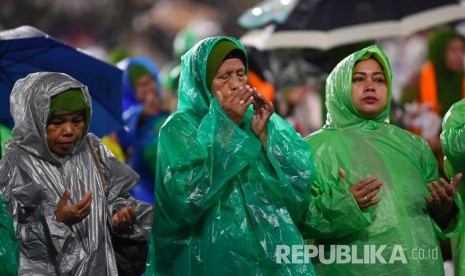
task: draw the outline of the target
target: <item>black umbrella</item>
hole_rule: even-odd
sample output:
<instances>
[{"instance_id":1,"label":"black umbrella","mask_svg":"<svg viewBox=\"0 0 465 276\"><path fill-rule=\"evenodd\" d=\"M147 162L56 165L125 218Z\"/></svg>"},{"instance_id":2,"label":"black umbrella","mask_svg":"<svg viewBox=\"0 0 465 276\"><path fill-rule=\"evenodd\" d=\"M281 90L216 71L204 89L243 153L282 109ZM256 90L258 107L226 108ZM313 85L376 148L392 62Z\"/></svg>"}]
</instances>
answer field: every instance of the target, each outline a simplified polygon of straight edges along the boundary
<instances>
[{"instance_id":1,"label":"black umbrella","mask_svg":"<svg viewBox=\"0 0 465 276\"><path fill-rule=\"evenodd\" d=\"M122 91L121 87L122 81L122 70L104 61L99 60L82 51L57 40L45 33L31 26L23 26L0 32L0 121L7 121L11 123L11 119L9 111L9 96L13 86L18 79L23 78L30 73L45 71L63 72L75 78L87 86L92 97L93 115L89 130L100 137L122 127L123 123L121 116Z\"/></svg>"},{"instance_id":2,"label":"black umbrella","mask_svg":"<svg viewBox=\"0 0 465 276\"><path fill-rule=\"evenodd\" d=\"M283 23L272 23L260 29L252 30L246 33L241 39L244 45L254 47L261 50L267 50L283 48L312 48L326 50L337 46L395 36L405 36L426 29L465 18L465 6L458 0L423 0L419 1L399 0L300 0L295 6ZM256 12L257 16L263 16L261 12Z\"/></svg>"}]
</instances>

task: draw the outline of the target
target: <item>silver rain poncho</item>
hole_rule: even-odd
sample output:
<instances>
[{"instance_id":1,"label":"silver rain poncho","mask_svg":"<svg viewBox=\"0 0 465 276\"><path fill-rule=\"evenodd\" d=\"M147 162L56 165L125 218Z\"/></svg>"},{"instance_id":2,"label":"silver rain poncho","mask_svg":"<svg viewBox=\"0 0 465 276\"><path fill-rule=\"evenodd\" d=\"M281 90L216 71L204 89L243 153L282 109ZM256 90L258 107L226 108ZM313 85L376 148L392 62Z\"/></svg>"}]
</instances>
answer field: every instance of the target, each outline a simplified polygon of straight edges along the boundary
<instances>
[{"instance_id":1,"label":"silver rain poncho","mask_svg":"<svg viewBox=\"0 0 465 276\"><path fill-rule=\"evenodd\" d=\"M134 206L136 217L135 225L125 237L137 240L148 240L152 217L152 207L144 202L137 201L127 193L138 181L138 175L127 166L119 161L109 152L95 135L86 132L77 144L71 154L59 156L50 151L47 144L46 124L49 113L51 97L72 88L82 88L90 107L91 99L86 87L66 74L56 73L35 73L17 81L11 93L11 113L15 123L13 132L14 140L7 144L7 153L0 161L0 192L4 198L9 211L13 216L15 229L20 249L20 275L118 275L111 239L112 232L111 219L113 213L126 206ZM66 188L72 193L68 204L75 204L88 192L92 193L91 211L85 219L71 226L58 222L54 218L58 203ZM90 150L91 143L104 169L104 176L106 180L106 194L100 176Z\"/></svg>"}]
</instances>

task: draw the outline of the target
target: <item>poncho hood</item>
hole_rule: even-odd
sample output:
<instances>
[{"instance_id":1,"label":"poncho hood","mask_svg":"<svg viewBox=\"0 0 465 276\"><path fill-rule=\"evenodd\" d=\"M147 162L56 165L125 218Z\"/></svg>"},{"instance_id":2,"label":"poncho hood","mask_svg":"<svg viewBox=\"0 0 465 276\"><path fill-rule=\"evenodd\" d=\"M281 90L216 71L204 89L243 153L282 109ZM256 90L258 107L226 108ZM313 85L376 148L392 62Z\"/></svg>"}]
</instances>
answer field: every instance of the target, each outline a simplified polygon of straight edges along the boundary
<instances>
[{"instance_id":1,"label":"poncho hood","mask_svg":"<svg viewBox=\"0 0 465 276\"><path fill-rule=\"evenodd\" d=\"M91 99L87 87L75 79L63 73L49 72L32 73L17 81L14 86L10 96L10 111L14 121L13 136L14 138L12 142L29 153L39 158L55 164L60 164L60 157L52 152L48 149L46 127L50 109L51 98L71 88L77 88L82 90L90 110L90 115L92 111ZM91 118L86 118L86 128L83 133L82 137L85 137L88 132L89 123ZM82 143L82 138L76 145L73 151L78 150Z\"/></svg>"},{"instance_id":2,"label":"poncho hood","mask_svg":"<svg viewBox=\"0 0 465 276\"><path fill-rule=\"evenodd\" d=\"M328 77L326 83L326 95L327 119L324 128L333 128L338 129L351 127L371 121L383 123L389 123L389 113L392 96L391 88L392 76L391 68L387 57L383 50L376 45L372 45L350 55L337 64L335 68ZM359 114L352 102L351 97L351 89L353 69L357 62L369 59L370 58L376 59L383 69L385 74L388 91L388 103L383 111L376 117L372 119L368 119Z\"/></svg>"},{"instance_id":3,"label":"poncho hood","mask_svg":"<svg viewBox=\"0 0 465 276\"><path fill-rule=\"evenodd\" d=\"M428 43L428 57L434 65L438 74L446 74L448 71L445 62L445 57L447 50L447 46L451 40L458 38L465 42L465 38L451 28L443 27L444 28L437 29L433 32L429 38Z\"/></svg>"},{"instance_id":4,"label":"poncho hood","mask_svg":"<svg viewBox=\"0 0 465 276\"><path fill-rule=\"evenodd\" d=\"M181 67L182 69L180 78L178 91L179 99L177 111L186 111L193 114L199 119L204 117L208 112L212 97L206 82L207 76L207 62L212 50L216 44L222 41L229 41L237 45L238 47L244 54L246 57L246 52L242 44L236 39L232 37L219 36L219 37L206 38L199 42L184 55L182 56L181 63L182 63Z\"/></svg>"}]
</instances>

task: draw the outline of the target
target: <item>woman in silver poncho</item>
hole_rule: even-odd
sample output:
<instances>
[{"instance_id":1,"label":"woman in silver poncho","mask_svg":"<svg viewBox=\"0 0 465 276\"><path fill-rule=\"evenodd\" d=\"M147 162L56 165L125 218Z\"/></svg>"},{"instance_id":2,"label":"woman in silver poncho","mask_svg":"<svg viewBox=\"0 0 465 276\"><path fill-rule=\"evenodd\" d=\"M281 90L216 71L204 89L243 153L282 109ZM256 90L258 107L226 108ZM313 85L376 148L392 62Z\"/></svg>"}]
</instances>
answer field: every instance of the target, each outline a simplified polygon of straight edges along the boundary
<instances>
[{"instance_id":1,"label":"woman in silver poncho","mask_svg":"<svg viewBox=\"0 0 465 276\"><path fill-rule=\"evenodd\" d=\"M9 211L13 216L15 229L20 249L19 275L118 275L111 239L112 234L136 240L147 240L149 234L152 216L152 206L135 200L128 193L129 189L137 183L139 177L130 168L116 159L104 146L96 136L88 132L91 115L91 99L86 86L66 74L44 72L31 74L25 78L17 81L10 96L11 110L15 125L13 132L14 140L7 145L7 152L0 162L0 192L4 198ZM102 166L100 172L97 166Z\"/></svg>"}]
</instances>

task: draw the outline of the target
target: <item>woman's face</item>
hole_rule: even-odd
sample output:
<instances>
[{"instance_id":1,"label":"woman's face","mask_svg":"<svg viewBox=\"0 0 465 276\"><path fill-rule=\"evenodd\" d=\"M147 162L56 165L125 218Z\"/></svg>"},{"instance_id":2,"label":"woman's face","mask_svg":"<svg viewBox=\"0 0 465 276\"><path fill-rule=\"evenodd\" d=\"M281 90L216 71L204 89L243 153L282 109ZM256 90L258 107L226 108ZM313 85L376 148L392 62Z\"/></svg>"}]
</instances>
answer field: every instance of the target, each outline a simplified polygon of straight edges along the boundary
<instances>
[{"instance_id":1,"label":"woman's face","mask_svg":"<svg viewBox=\"0 0 465 276\"><path fill-rule=\"evenodd\" d=\"M387 104L388 92L385 75L383 70L377 61L373 59L369 59L367 60L358 62L355 66L353 72L352 81L351 98L354 106L363 117L370 119L377 117L385 108Z\"/></svg>"},{"instance_id":2,"label":"woman's face","mask_svg":"<svg viewBox=\"0 0 465 276\"><path fill-rule=\"evenodd\" d=\"M141 103L146 102L147 98L152 97L157 95L157 84L155 79L149 74L145 74L139 78L134 82L134 89L136 97L136 100Z\"/></svg>"},{"instance_id":3,"label":"woman's face","mask_svg":"<svg viewBox=\"0 0 465 276\"><path fill-rule=\"evenodd\" d=\"M464 47L464 43L459 37L452 39L447 45L447 47L445 57L445 65L448 70L453 73L458 73L462 71L463 71L464 63L463 65L464 59L464 54L465 50Z\"/></svg>"},{"instance_id":4,"label":"woman's face","mask_svg":"<svg viewBox=\"0 0 465 276\"><path fill-rule=\"evenodd\" d=\"M245 67L243 63L240 59L236 58L231 58L224 61L218 70L212 82L211 91L212 95L216 97L216 92L219 91L224 95L228 94L230 91L234 92L240 87L244 87L247 83L247 77Z\"/></svg>"},{"instance_id":5,"label":"woman's face","mask_svg":"<svg viewBox=\"0 0 465 276\"><path fill-rule=\"evenodd\" d=\"M60 115L52 115L48 122L46 127L47 135L47 141L49 149L54 153L58 155L64 155L70 153L83 134L85 126L85 114L83 110L79 111L73 112Z\"/></svg>"}]
</instances>

